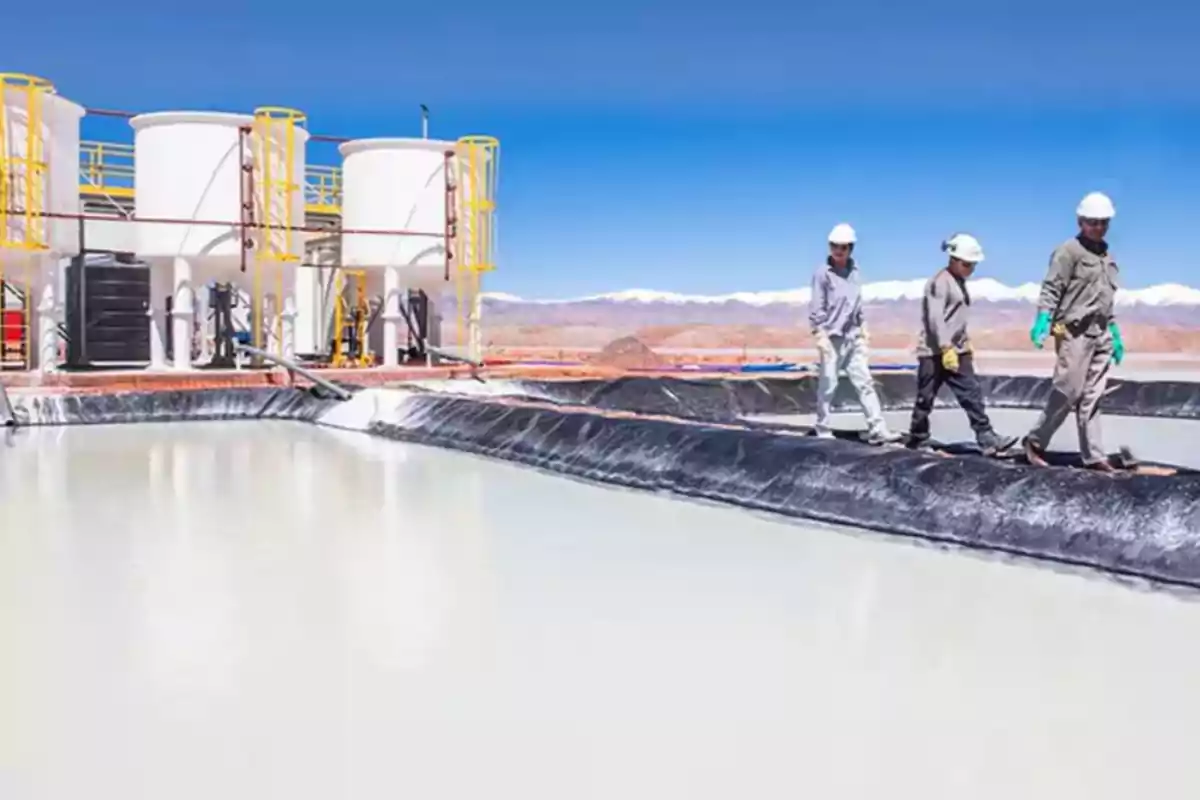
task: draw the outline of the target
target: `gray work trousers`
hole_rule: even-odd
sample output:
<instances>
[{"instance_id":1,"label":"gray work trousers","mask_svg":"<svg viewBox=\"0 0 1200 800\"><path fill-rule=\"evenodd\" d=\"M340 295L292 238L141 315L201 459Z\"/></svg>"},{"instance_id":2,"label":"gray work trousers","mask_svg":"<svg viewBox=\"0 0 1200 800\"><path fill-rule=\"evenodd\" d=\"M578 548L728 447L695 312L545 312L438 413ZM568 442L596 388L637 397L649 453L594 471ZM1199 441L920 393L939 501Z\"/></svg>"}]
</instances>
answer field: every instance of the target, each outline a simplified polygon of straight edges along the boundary
<instances>
[{"instance_id":1,"label":"gray work trousers","mask_svg":"<svg viewBox=\"0 0 1200 800\"><path fill-rule=\"evenodd\" d=\"M1076 415L1080 453L1085 463L1092 464L1107 460L1107 454L1104 448L1101 427L1100 403L1105 394L1113 349L1112 335L1107 331L1098 336L1073 335L1069 333L1055 341L1057 358L1052 381L1053 388L1050 397L1029 437L1031 443L1044 450L1072 410Z\"/></svg>"},{"instance_id":2,"label":"gray work trousers","mask_svg":"<svg viewBox=\"0 0 1200 800\"><path fill-rule=\"evenodd\" d=\"M832 404L838 387L840 370L844 369L861 402L868 426L869 432L884 435L889 433L870 371L866 345L859 337L830 337L828 348L817 346L821 356L817 398L817 417L814 428L819 435L829 435L831 428Z\"/></svg>"}]
</instances>

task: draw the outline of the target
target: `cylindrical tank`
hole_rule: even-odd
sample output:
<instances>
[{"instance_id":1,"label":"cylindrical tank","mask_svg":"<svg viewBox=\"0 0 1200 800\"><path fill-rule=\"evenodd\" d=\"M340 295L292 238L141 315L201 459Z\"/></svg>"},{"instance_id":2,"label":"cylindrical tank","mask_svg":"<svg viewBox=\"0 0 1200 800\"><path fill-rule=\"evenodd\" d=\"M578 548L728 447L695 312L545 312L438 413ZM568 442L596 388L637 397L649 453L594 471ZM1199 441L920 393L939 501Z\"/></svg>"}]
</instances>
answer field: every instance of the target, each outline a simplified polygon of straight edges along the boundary
<instances>
[{"instance_id":1,"label":"cylindrical tank","mask_svg":"<svg viewBox=\"0 0 1200 800\"><path fill-rule=\"evenodd\" d=\"M86 112L83 107L59 96L49 82L36 77L0 73L0 89L3 95L0 111L0 159L7 189L5 208L5 229L0 232L0 241L10 249L40 250L58 256L72 256L79 252L78 222L73 219L60 219L44 216L45 212L70 216L80 214L78 171L80 144L80 121Z\"/></svg>"},{"instance_id":2,"label":"cylindrical tank","mask_svg":"<svg viewBox=\"0 0 1200 800\"><path fill-rule=\"evenodd\" d=\"M58 290L61 259L79 254L79 222L71 217L80 213L78 170L80 154L80 121L86 113L82 106L58 95L49 80L21 74L0 73L0 184L4 190L0 195L0 278L8 283L5 301L7 338L28 340L27 366L42 370L50 369L58 362L58 326L63 320L63 298ZM22 317L20 326L13 328L14 311ZM4 352L17 352L8 346Z\"/></svg>"},{"instance_id":3,"label":"cylindrical tank","mask_svg":"<svg viewBox=\"0 0 1200 800\"><path fill-rule=\"evenodd\" d=\"M212 281L234 283L243 298L251 299L255 268L262 269L263 290L277 310L286 306L286 298L275 297L280 278L289 275L293 264L263 256L267 245L298 256L303 252L304 233L296 232L282 238L255 229L250 235L259 246L246 254L247 272L241 273L243 202L252 203L256 224L281 224L290 209L291 225L304 227L303 179L308 132L301 127L293 127L294 145L285 149L279 141L264 142L253 116L215 112L178 111L143 114L130 120L135 132L135 217L170 221L137 223L137 252L152 265L152 318L152 364L161 365L165 320L164 293L173 296L174 342L191 341L196 290ZM293 188L284 192L282 179L287 173L285 152L291 152ZM188 347L175 347L175 367L190 366Z\"/></svg>"},{"instance_id":4,"label":"cylindrical tank","mask_svg":"<svg viewBox=\"0 0 1200 800\"><path fill-rule=\"evenodd\" d=\"M438 289L445 281L445 253L442 237L446 223L446 154L454 150L454 143L427 139L382 138L350 141L338 148L343 156L342 219L344 229L404 231L432 234L423 236L396 234L344 234L342 242L342 261L345 266L369 268L399 267L399 278L408 289Z\"/></svg>"},{"instance_id":5,"label":"cylindrical tank","mask_svg":"<svg viewBox=\"0 0 1200 800\"><path fill-rule=\"evenodd\" d=\"M350 141L339 146L343 159L342 214L343 227L350 232L343 234L341 261L345 267L367 269L369 292L383 297L383 365L395 366L404 323L400 311L401 299L407 290L423 290L433 297L453 286L453 272L447 281L444 237L447 221L447 165L453 178L454 142L406 138L381 138ZM352 232L357 230L410 232L390 234Z\"/></svg>"}]
</instances>

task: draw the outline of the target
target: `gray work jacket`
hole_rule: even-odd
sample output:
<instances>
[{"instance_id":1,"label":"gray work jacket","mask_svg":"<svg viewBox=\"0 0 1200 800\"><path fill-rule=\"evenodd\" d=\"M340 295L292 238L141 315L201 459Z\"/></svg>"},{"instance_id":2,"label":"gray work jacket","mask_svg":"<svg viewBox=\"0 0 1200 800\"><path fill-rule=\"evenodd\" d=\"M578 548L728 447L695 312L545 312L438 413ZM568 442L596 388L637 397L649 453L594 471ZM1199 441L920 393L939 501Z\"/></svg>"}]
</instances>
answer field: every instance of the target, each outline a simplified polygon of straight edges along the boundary
<instances>
[{"instance_id":1,"label":"gray work jacket","mask_svg":"<svg viewBox=\"0 0 1200 800\"><path fill-rule=\"evenodd\" d=\"M815 270L812 280L812 294L809 310L810 330L823 331L831 337L854 337L862 330L863 321L860 275L856 263L851 259L843 271L831 266L828 260Z\"/></svg>"},{"instance_id":2,"label":"gray work jacket","mask_svg":"<svg viewBox=\"0 0 1200 800\"><path fill-rule=\"evenodd\" d=\"M948 347L953 347L958 353L966 353L969 348L968 323L971 299L965 284L943 268L927 282L922 299L922 324L917 349L917 356L926 357L938 354Z\"/></svg>"},{"instance_id":3,"label":"gray work jacket","mask_svg":"<svg viewBox=\"0 0 1200 800\"><path fill-rule=\"evenodd\" d=\"M1051 312L1052 323L1063 323L1072 334L1094 336L1102 335L1113 318L1115 295L1118 285L1119 270L1110 253L1098 255L1090 251L1076 238L1071 238L1053 251L1046 277L1042 284L1039 302L1039 310Z\"/></svg>"}]
</instances>

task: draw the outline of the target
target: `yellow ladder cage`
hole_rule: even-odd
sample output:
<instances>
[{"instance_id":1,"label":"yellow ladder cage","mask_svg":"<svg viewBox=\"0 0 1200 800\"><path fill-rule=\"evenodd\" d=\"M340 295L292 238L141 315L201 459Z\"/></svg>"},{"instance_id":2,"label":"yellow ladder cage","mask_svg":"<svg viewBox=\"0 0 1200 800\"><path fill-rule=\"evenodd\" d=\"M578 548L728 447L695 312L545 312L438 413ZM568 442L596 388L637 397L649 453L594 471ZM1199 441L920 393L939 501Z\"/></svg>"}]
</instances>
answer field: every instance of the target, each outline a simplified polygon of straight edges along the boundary
<instances>
[{"instance_id":1,"label":"yellow ladder cage","mask_svg":"<svg viewBox=\"0 0 1200 800\"><path fill-rule=\"evenodd\" d=\"M351 270L339 268L335 271L333 288L334 300L333 338L330 365L336 368L373 366L374 362L367 339L371 311L367 288L367 275L365 270ZM353 286L353 299L346 298L347 278ZM348 345L348 339L357 343L357 351L352 350Z\"/></svg>"},{"instance_id":2,"label":"yellow ladder cage","mask_svg":"<svg viewBox=\"0 0 1200 800\"><path fill-rule=\"evenodd\" d=\"M263 266L268 263L276 267L276 287L274 339L278 355L283 355L282 307L284 296L284 264L297 264L301 260L295 228L304 226L304 219L295 219L296 194L303 191L302 176L296 173L297 130L306 124L306 115L294 109L279 107L260 107L255 110L253 126L253 154L259 210L258 217L259 231L253 278L252 335L254 347L263 348L263 311L264 303Z\"/></svg>"},{"instance_id":3,"label":"yellow ladder cage","mask_svg":"<svg viewBox=\"0 0 1200 800\"><path fill-rule=\"evenodd\" d=\"M478 316L483 273L494 270L496 234L494 215L496 207L495 194L498 180L499 142L496 138L484 136L464 136L457 141L455 151L461 225L459 229L461 237L456 249L457 343L460 348L465 343L471 358L482 359L482 343ZM464 342L466 332L470 334L472 341Z\"/></svg>"},{"instance_id":4,"label":"yellow ladder cage","mask_svg":"<svg viewBox=\"0 0 1200 800\"><path fill-rule=\"evenodd\" d=\"M46 140L46 97L56 92L54 86L46 79L18 73L0 73L0 369L30 369L32 362L31 334L32 326L32 272L34 265L29 255L49 250L49 229L46 204L46 183L49 169Z\"/></svg>"}]
</instances>

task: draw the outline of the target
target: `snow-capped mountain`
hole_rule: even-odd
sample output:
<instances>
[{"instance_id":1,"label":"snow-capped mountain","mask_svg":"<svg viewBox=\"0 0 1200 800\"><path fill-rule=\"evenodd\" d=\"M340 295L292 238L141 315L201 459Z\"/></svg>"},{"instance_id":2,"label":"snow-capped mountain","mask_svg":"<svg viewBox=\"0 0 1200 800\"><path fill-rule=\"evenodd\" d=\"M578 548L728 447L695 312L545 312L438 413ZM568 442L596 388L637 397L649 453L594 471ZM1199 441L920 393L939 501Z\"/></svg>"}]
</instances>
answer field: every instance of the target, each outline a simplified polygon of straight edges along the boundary
<instances>
[{"instance_id":1,"label":"snow-capped mountain","mask_svg":"<svg viewBox=\"0 0 1200 800\"><path fill-rule=\"evenodd\" d=\"M485 293L485 299L496 304L511 303L545 305L610 304L614 303L670 306L740 304L749 306L804 305L810 301L811 291L808 287L788 290L734 293L722 295L693 295L642 289L632 289L610 293L566 299L528 299L505 293ZM1117 294L1117 304L1123 306L1200 306L1200 290L1179 284L1167 283L1139 289L1120 289ZM1026 283L1012 288L989 277L967 282L974 301L1034 303L1039 295L1040 284ZM863 295L866 302L912 301L921 299L925 284L925 279L903 281L887 281L868 283L863 286Z\"/></svg>"}]
</instances>

